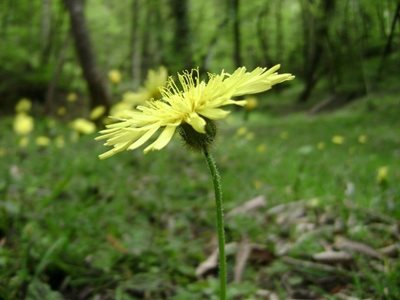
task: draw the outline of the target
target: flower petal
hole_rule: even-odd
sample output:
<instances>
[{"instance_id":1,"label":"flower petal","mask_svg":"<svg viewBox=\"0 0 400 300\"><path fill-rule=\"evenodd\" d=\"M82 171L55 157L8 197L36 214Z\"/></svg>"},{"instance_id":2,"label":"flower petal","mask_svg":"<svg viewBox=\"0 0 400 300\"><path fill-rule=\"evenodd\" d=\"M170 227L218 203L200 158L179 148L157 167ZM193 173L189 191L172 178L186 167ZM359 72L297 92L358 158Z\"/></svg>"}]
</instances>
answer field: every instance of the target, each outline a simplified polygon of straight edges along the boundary
<instances>
[{"instance_id":1,"label":"flower petal","mask_svg":"<svg viewBox=\"0 0 400 300\"><path fill-rule=\"evenodd\" d=\"M144 149L145 154L146 153L153 150L159 150L163 148L168 144L172 137L176 129L176 126L166 126L155 142L154 142Z\"/></svg>"},{"instance_id":2,"label":"flower petal","mask_svg":"<svg viewBox=\"0 0 400 300\"><path fill-rule=\"evenodd\" d=\"M206 117L206 118L215 120L225 118L230 112L228 111L216 108L206 108L200 111L199 110L199 114Z\"/></svg>"},{"instance_id":3,"label":"flower petal","mask_svg":"<svg viewBox=\"0 0 400 300\"><path fill-rule=\"evenodd\" d=\"M145 133L131 145L128 148L128 150L133 150L139 147L144 144L147 140L151 138L151 137L160 127L159 125L155 125L152 129L150 129Z\"/></svg>"},{"instance_id":4,"label":"flower petal","mask_svg":"<svg viewBox=\"0 0 400 300\"><path fill-rule=\"evenodd\" d=\"M196 113L191 113L185 120L185 122L191 125L197 132L202 133L206 133L205 129L206 121L202 118Z\"/></svg>"}]
</instances>

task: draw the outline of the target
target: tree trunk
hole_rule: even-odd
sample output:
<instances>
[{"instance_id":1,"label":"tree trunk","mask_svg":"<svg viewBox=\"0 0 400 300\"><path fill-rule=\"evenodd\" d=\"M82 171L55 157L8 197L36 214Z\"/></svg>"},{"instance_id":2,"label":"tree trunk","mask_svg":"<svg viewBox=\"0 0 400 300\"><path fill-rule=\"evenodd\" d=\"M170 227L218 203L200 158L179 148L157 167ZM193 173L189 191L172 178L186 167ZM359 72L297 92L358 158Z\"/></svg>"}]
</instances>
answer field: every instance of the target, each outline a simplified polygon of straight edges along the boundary
<instances>
[{"instance_id":1,"label":"tree trunk","mask_svg":"<svg viewBox=\"0 0 400 300\"><path fill-rule=\"evenodd\" d=\"M398 2L396 7L394 16L392 21L391 26L390 32L386 42L385 48L384 48L379 68L378 69L376 76L377 78L380 76L383 69L385 60L391 51L392 47L392 43L395 31L395 28L396 24L400 17L400 2Z\"/></svg>"},{"instance_id":2,"label":"tree trunk","mask_svg":"<svg viewBox=\"0 0 400 300\"><path fill-rule=\"evenodd\" d=\"M71 29L75 44L76 51L87 85L90 94L91 102L90 101L91 107L102 105L108 109L110 106L110 94L98 68L89 35L84 13L84 7L83 0L64 0L64 3L69 13L70 17Z\"/></svg>"},{"instance_id":3,"label":"tree trunk","mask_svg":"<svg viewBox=\"0 0 400 300\"><path fill-rule=\"evenodd\" d=\"M141 47L140 43L141 43L139 32L139 15L140 3L139 5L140 0L132 0L132 13L131 36L131 74L133 82L133 86L136 87L140 84L141 78L141 50L140 52Z\"/></svg>"},{"instance_id":4,"label":"tree trunk","mask_svg":"<svg viewBox=\"0 0 400 300\"><path fill-rule=\"evenodd\" d=\"M232 0L231 7L233 23L233 58L234 66L236 67L240 67L242 66L241 53L241 44L240 27L239 12L240 8L240 4L239 0Z\"/></svg>"},{"instance_id":5,"label":"tree trunk","mask_svg":"<svg viewBox=\"0 0 400 300\"><path fill-rule=\"evenodd\" d=\"M188 11L188 0L170 0L171 9L175 22L174 34L173 43L173 50L175 54L179 54L177 58L173 63L180 69L178 70L192 68L193 63L190 34L189 20Z\"/></svg>"},{"instance_id":6,"label":"tree trunk","mask_svg":"<svg viewBox=\"0 0 400 300\"><path fill-rule=\"evenodd\" d=\"M268 33L268 28L263 27L263 22L264 18L268 15L269 6L267 6L269 3L257 14L256 23L258 42L261 52L261 57L262 65L270 67L274 65L274 60L270 57L269 52Z\"/></svg>"},{"instance_id":7,"label":"tree trunk","mask_svg":"<svg viewBox=\"0 0 400 300\"><path fill-rule=\"evenodd\" d=\"M311 23L311 27L306 29L307 38L306 42L307 48L305 60L305 86L303 90L300 94L297 101L300 103L305 103L309 98L319 79L317 73L321 60L324 49L324 43L327 36L330 18L335 6L335 0L326 0L322 2L321 15L317 18L314 12L309 11L308 7L306 14L309 18L302 16L305 21L303 26L307 26L309 21ZM314 4L307 3L303 8L308 6Z\"/></svg>"},{"instance_id":8,"label":"tree trunk","mask_svg":"<svg viewBox=\"0 0 400 300\"><path fill-rule=\"evenodd\" d=\"M66 55L70 41L70 34L67 32L61 47L59 51L60 51L57 58L55 67L53 73L53 75L48 87L46 95L45 106L46 113L49 114L53 112L54 106L54 101L56 89L64 66Z\"/></svg>"}]
</instances>

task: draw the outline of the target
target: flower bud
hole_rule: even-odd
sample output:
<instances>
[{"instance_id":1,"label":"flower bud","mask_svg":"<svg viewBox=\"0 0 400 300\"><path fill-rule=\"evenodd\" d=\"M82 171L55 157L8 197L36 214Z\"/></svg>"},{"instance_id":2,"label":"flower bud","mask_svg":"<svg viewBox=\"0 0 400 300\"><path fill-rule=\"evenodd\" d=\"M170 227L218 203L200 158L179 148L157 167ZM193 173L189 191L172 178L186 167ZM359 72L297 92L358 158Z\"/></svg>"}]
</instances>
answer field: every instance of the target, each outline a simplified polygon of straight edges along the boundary
<instances>
[{"instance_id":1,"label":"flower bud","mask_svg":"<svg viewBox=\"0 0 400 300\"><path fill-rule=\"evenodd\" d=\"M216 126L213 121L209 119L205 119L206 121L205 129L206 133L205 134L197 132L192 126L186 123L182 123L179 127L179 133L189 147L196 151L200 151L207 150L213 142L215 138L216 132Z\"/></svg>"}]
</instances>

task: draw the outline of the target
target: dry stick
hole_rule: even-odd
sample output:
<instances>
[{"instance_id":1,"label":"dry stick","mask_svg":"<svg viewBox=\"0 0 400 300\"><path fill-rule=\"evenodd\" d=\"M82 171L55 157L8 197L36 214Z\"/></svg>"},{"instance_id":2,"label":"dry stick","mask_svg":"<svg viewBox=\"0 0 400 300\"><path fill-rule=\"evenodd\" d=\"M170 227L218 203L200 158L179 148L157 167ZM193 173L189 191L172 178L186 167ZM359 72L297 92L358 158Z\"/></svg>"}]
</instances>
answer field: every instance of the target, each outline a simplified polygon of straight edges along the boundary
<instances>
[{"instance_id":1,"label":"dry stick","mask_svg":"<svg viewBox=\"0 0 400 300\"><path fill-rule=\"evenodd\" d=\"M227 271L226 270L225 244L224 219L223 214L222 191L221 187L220 176L213 158L205 147L203 151L211 174L213 182L215 194L216 208L217 231L218 237L219 259L219 268L220 290L220 300L226 300Z\"/></svg>"}]
</instances>

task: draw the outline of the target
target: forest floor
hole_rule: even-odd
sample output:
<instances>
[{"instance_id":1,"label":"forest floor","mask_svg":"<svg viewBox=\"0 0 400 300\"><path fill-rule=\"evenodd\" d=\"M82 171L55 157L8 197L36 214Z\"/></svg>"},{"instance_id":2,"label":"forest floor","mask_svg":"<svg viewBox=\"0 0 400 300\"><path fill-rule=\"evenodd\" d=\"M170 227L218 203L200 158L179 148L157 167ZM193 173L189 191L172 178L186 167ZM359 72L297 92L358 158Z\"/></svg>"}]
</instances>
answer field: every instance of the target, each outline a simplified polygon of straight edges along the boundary
<instances>
[{"instance_id":1,"label":"forest floor","mask_svg":"<svg viewBox=\"0 0 400 300\"><path fill-rule=\"evenodd\" d=\"M299 113L277 118L264 113L253 112L245 122L240 111L219 124L218 138L212 151L221 172L225 204L229 273L229 299L400 299L399 221L400 217L400 121L399 114L400 100L397 94L371 95L337 112L311 116ZM177 135L165 150L144 155L141 151L125 152L102 162L96 156L106 150L91 134L72 141L69 127L46 119L36 120L32 141L36 136L63 137L66 142L40 147L31 142L26 148L18 148L18 138L12 133L12 118L1 118L0 146L0 299L88 299L105 300L152 299L194 300L215 299L218 284L214 251L216 247L213 191L204 158L186 149Z\"/></svg>"}]
</instances>

